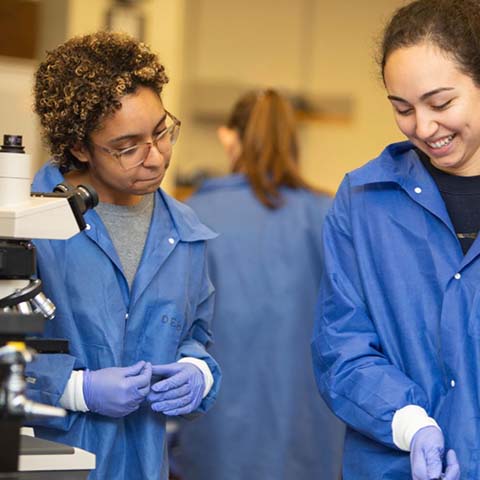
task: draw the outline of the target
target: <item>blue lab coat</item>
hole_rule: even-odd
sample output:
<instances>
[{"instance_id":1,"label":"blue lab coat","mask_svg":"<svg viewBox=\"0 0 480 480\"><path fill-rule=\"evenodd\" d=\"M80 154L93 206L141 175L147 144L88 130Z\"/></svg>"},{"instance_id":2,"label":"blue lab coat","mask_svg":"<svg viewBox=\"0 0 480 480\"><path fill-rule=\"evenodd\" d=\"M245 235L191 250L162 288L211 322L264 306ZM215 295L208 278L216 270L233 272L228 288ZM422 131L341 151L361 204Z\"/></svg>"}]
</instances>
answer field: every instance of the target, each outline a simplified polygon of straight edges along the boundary
<instances>
[{"instance_id":1,"label":"blue lab coat","mask_svg":"<svg viewBox=\"0 0 480 480\"><path fill-rule=\"evenodd\" d=\"M446 447L455 449L459 457L463 480L478 480L480 476L480 246L478 238L464 257L440 193L409 142L390 145L377 159L346 176L337 194L334 205L325 222L324 239L326 269L320 294L312 349L315 373L321 392L334 411L348 424L344 462L344 480L406 480L411 478L408 452L402 452L393 445L391 422L395 411L411 403L424 408L439 424L445 435Z\"/></svg>"},{"instance_id":2,"label":"blue lab coat","mask_svg":"<svg viewBox=\"0 0 480 480\"><path fill-rule=\"evenodd\" d=\"M57 308L55 319L47 323L45 337L67 338L70 342L70 354L41 355L28 368L30 398L43 403L57 405L72 370L87 368L93 370L115 366L128 366L142 360L157 364L166 364L187 356L200 358L208 364L216 383L201 404L198 411L208 410L217 395L220 374L217 364L205 349L211 338L210 327L213 305L213 288L208 277L205 258L205 240L215 236L212 231L200 223L191 209L158 190L155 194L155 204L150 228L140 263L130 292L117 254L107 231L98 214L92 209L84 216L89 228L68 240L36 240L39 273L47 296L53 300ZM113 418L91 413L71 413L64 419L51 420L35 431L38 436L82 448L96 454L97 469L90 479L140 480L167 479L168 464L166 460L165 415L153 412L145 403L139 410L123 418ZM47 165L36 175L33 186L34 191L50 191L64 179L57 168Z\"/></svg>"},{"instance_id":3,"label":"blue lab coat","mask_svg":"<svg viewBox=\"0 0 480 480\"><path fill-rule=\"evenodd\" d=\"M241 480L250 479L273 480L338 480L345 427L330 412L316 389L309 348L313 326L314 310L322 268L321 245L322 223L331 201L326 195L315 195L303 190L282 189L286 205L277 210L271 210L260 204L243 175L233 175L228 177L210 180L188 201L204 223L220 234L218 238L208 243L209 270L217 292L213 328L216 340L210 351L220 364L224 375L218 401L209 414L193 422L181 422L179 439L178 458L184 480Z\"/></svg>"}]
</instances>

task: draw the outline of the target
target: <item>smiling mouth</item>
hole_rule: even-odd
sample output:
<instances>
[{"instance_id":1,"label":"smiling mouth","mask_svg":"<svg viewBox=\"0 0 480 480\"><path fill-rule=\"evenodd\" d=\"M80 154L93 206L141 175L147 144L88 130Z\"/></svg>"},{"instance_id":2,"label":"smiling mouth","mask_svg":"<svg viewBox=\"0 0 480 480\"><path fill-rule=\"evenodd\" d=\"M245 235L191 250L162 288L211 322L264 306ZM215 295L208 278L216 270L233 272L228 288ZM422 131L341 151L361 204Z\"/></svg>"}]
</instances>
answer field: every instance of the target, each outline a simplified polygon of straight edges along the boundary
<instances>
[{"instance_id":1,"label":"smiling mouth","mask_svg":"<svg viewBox=\"0 0 480 480\"><path fill-rule=\"evenodd\" d=\"M434 142L425 142L430 148L435 149L439 149L448 145L451 143L455 136L455 134L453 134L448 136Z\"/></svg>"}]
</instances>

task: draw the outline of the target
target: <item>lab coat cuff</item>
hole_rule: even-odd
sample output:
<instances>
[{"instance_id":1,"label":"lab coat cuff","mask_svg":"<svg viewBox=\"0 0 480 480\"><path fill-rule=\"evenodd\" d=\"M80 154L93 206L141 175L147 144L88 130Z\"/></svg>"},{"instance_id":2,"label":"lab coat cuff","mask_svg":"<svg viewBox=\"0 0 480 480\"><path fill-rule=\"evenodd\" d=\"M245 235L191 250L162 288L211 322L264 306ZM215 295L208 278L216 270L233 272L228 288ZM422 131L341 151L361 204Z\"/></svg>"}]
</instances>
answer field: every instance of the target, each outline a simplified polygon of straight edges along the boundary
<instances>
[{"instance_id":1,"label":"lab coat cuff","mask_svg":"<svg viewBox=\"0 0 480 480\"><path fill-rule=\"evenodd\" d=\"M83 380L84 374L83 370L73 370L62 395L59 401L60 405L67 410L85 412L89 411L84 398L83 391Z\"/></svg>"},{"instance_id":2,"label":"lab coat cuff","mask_svg":"<svg viewBox=\"0 0 480 480\"><path fill-rule=\"evenodd\" d=\"M205 385L203 394L202 398L206 397L210 391L214 383L213 376L206 362L200 359L192 357L184 357L177 361L180 363L190 363L194 365L200 369L204 377L204 381Z\"/></svg>"},{"instance_id":3,"label":"lab coat cuff","mask_svg":"<svg viewBox=\"0 0 480 480\"><path fill-rule=\"evenodd\" d=\"M396 411L393 417L392 426L393 442L401 450L409 452L411 442L415 434L422 428L429 426L434 426L440 429L437 423L433 418L429 417L427 413L423 408L416 405L408 405Z\"/></svg>"}]
</instances>

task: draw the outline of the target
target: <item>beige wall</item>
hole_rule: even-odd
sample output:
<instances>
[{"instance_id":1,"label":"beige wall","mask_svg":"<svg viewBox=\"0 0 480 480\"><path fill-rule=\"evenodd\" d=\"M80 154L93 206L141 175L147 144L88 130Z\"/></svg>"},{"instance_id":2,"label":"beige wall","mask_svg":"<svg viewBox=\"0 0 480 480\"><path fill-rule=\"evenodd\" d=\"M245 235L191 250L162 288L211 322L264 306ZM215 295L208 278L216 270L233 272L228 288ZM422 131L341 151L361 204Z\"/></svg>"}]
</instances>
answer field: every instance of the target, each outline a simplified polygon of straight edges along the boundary
<instances>
[{"instance_id":1,"label":"beige wall","mask_svg":"<svg viewBox=\"0 0 480 480\"><path fill-rule=\"evenodd\" d=\"M41 154L40 140L38 134L38 128L36 120L32 113L32 104L33 100L31 95L32 77L36 66L35 62L27 60L16 60L9 57L0 57L0 139L3 144L3 134L21 135L23 138L23 143L26 153L31 156L31 175L33 175L36 169L35 159L38 159Z\"/></svg>"},{"instance_id":2,"label":"beige wall","mask_svg":"<svg viewBox=\"0 0 480 480\"><path fill-rule=\"evenodd\" d=\"M309 125L303 136L305 173L318 184L334 191L343 177L344 173L361 165L378 154L387 143L402 139L394 122L390 104L387 100L374 59L376 43L385 20L402 2L398 0L343 0L338 2L322 2L315 15L315 28L314 47L311 57L311 89L332 94L346 93L352 96L354 107L353 119L350 125L327 124Z\"/></svg>"},{"instance_id":3,"label":"beige wall","mask_svg":"<svg viewBox=\"0 0 480 480\"><path fill-rule=\"evenodd\" d=\"M242 85L246 88L261 86L272 86L290 92L313 97L343 97L351 99L354 106L350 122L320 121L302 123L300 127L303 171L310 181L330 191L335 191L345 172L357 167L379 153L386 143L400 139L373 60L374 50L374 39L378 36L385 19L401 4L401 0L343 0L336 2L313 0L245 0L241 2L226 2L222 0L192 0L187 11L187 46L189 63L185 69L190 89L185 92L185 120L179 169L187 175L198 169L208 167L214 171L223 171L227 168L223 154L215 137L215 124L194 122L189 116L196 107L196 85Z\"/></svg>"}]
</instances>

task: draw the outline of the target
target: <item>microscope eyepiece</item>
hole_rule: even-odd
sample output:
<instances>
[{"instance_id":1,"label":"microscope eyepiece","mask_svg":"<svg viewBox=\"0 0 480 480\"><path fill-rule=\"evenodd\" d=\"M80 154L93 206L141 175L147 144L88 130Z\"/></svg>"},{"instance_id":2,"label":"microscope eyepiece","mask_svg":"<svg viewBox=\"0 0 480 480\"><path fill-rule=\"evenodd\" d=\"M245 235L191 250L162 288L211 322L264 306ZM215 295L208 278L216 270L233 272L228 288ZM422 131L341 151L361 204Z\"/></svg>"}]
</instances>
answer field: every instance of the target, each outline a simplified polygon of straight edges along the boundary
<instances>
[{"instance_id":1,"label":"microscope eyepiece","mask_svg":"<svg viewBox=\"0 0 480 480\"><path fill-rule=\"evenodd\" d=\"M66 183L60 183L52 190L57 193L63 193L66 197L75 196L76 204L81 214L84 214L87 210L92 209L97 205L99 200L97 192L90 186L86 185L78 185L78 187L74 187Z\"/></svg>"},{"instance_id":2,"label":"microscope eyepiece","mask_svg":"<svg viewBox=\"0 0 480 480\"><path fill-rule=\"evenodd\" d=\"M98 205L99 200L97 192L91 187L86 185L79 185L76 189L76 193L80 196L84 204L85 208L82 213L89 209L93 209L94 207Z\"/></svg>"},{"instance_id":3,"label":"microscope eyepiece","mask_svg":"<svg viewBox=\"0 0 480 480\"><path fill-rule=\"evenodd\" d=\"M3 143L0 147L0 152L17 153L26 153L22 144L22 137L23 136L19 135L3 134Z\"/></svg>"}]
</instances>

